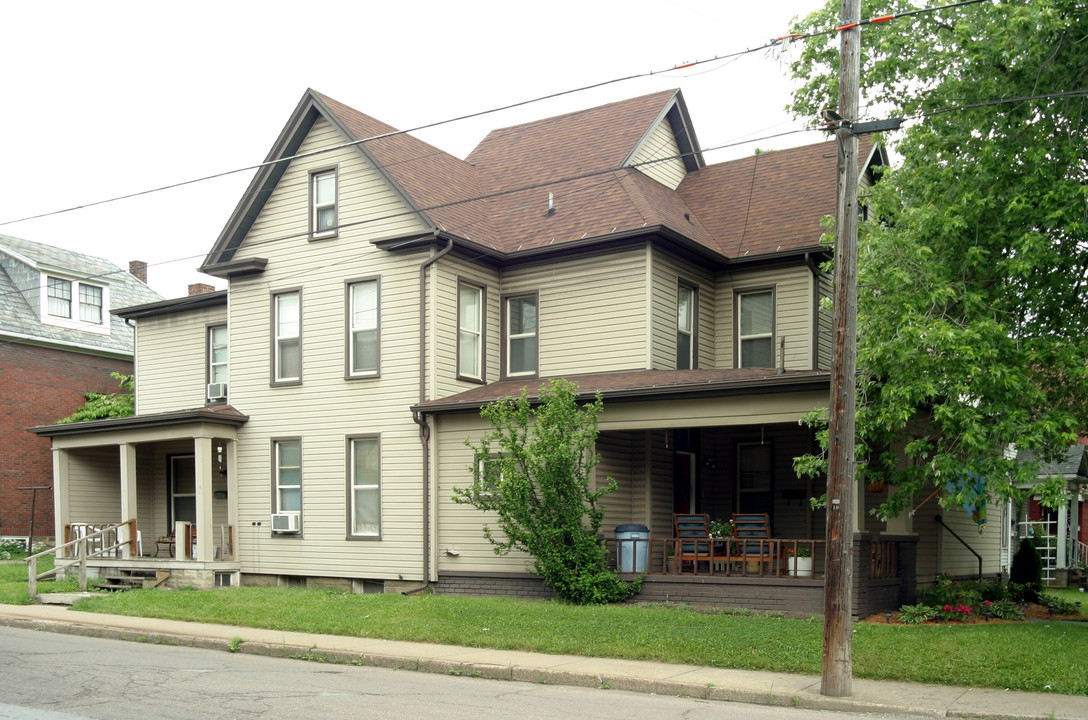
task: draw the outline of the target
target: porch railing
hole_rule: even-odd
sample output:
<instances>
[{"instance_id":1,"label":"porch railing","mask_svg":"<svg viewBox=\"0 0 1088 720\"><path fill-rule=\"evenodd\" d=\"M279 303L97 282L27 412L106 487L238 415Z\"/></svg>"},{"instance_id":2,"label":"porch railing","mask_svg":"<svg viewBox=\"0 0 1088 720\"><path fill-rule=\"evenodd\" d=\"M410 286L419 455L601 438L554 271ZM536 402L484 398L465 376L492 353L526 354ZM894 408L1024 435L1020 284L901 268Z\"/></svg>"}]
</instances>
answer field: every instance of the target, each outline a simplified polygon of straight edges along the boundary
<instances>
[{"instance_id":1,"label":"porch railing","mask_svg":"<svg viewBox=\"0 0 1088 720\"><path fill-rule=\"evenodd\" d=\"M647 539L605 539L611 560L620 571L652 574L684 575L688 574L753 577L810 577L822 574L824 551L825 541L812 539L746 538L651 538ZM810 569L804 561L807 558L812 561ZM640 561L645 563L644 570L639 567ZM693 552L684 552L685 545Z\"/></svg>"},{"instance_id":2,"label":"porch railing","mask_svg":"<svg viewBox=\"0 0 1088 720\"><path fill-rule=\"evenodd\" d=\"M1084 570L1088 569L1088 544L1078 540L1073 544L1071 561L1070 566Z\"/></svg>"},{"instance_id":3,"label":"porch railing","mask_svg":"<svg viewBox=\"0 0 1088 720\"><path fill-rule=\"evenodd\" d=\"M898 551L899 543L892 541L877 541L870 544L870 550L868 568L868 578L873 579L888 579L898 577L899 565Z\"/></svg>"},{"instance_id":4,"label":"porch railing","mask_svg":"<svg viewBox=\"0 0 1088 720\"><path fill-rule=\"evenodd\" d=\"M89 557L101 557L128 544L133 555L137 549L137 533L136 520L132 519L115 525L105 525L96 530L85 532L77 532L77 537L68 539L65 543L29 556L25 559L28 569L28 589L31 600L36 597L38 581L55 575L62 570L77 566L80 591L87 592L87 561ZM54 567L41 573L37 572L38 558L54 554ZM117 529L124 526L128 528L128 540L116 542L118 536ZM62 559L72 557L69 551L75 549L75 561L62 563ZM72 535L71 525L65 528L66 538Z\"/></svg>"}]
</instances>

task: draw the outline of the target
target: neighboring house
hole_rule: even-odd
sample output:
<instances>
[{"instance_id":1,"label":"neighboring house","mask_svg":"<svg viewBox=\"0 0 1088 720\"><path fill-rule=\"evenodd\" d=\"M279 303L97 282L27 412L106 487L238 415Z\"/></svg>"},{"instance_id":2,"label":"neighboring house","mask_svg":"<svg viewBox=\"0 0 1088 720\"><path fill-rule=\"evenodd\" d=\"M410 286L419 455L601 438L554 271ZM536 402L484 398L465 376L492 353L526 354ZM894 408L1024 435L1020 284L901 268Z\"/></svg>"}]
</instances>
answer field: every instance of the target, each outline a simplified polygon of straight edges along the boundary
<instances>
[{"instance_id":1,"label":"neighboring house","mask_svg":"<svg viewBox=\"0 0 1088 720\"><path fill-rule=\"evenodd\" d=\"M54 532L52 455L49 440L26 433L26 428L58 421L84 404L86 392L111 393L120 390L111 373L132 374L134 331L121 318L111 316L110 310L161 298L146 286L146 263L132 262L128 272L103 259L0 234L0 395L0 536L18 536L52 537Z\"/></svg>"},{"instance_id":2,"label":"neighboring house","mask_svg":"<svg viewBox=\"0 0 1088 720\"><path fill-rule=\"evenodd\" d=\"M828 404L831 318L819 305L831 292L820 218L834 212L837 170L834 141L706 166L680 91L667 91L492 132L462 161L319 93L306 92L200 269L230 282L223 293L129 307L118 314L138 326L136 417L35 430L52 439L57 461L58 534L70 523L136 520L144 535L176 541L177 558L152 558L180 585L326 584L367 593L432 587L438 593L549 595L522 556L497 557L480 532L486 517L451 500L453 488L471 483L472 452L464 443L486 431L480 406L558 376L576 380L585 396L602 393L597 483L614 476L619 490L607 498L606 528L635 523L650 528L649 571L641 597L812 613L823 608L824 515L809 506L824 487L795 475L791 459L814 448L813 432L797 423L802 413ZM859 489L855 517L855 614L896 605L939 571L975 572L928 515L881 524L866 512L885 495ZM775 539L800 540L817 554L816 578L786 577L780 544L773 562L752 568L731 563L665 572L675 512L727 518L734 512L767 513ZM860 160L865 184L886 157L866 140ZM999 571L996 543L986 538L987 573ZM149 559L101 561L136 568Z\"/></svg>"},{"instance_id":3,"label":"neighboring house","mask_svg":"<svg viewBox=\"0 0 1088 720\"><path fill-rule=\"evenodd\" d=\"M1038 495L1029 495L1026 503L1009 510L1016 522L1015 538L1033 537L1042 556L1044 567L1044 578L1050 585L1065 586L1068 582L1070 568L1079 567L1083 570L1088 568L1088 476L1088 448L1083 443L1069 446L1062 458L1052 462L1042 462L1030 451L1020 450L1015 457L1022 463L1039 463L1039 481L1055 477L1063 479L1069 496L1068 503L1054 509L1043 505Z\"/></svg>"}]
</instances>

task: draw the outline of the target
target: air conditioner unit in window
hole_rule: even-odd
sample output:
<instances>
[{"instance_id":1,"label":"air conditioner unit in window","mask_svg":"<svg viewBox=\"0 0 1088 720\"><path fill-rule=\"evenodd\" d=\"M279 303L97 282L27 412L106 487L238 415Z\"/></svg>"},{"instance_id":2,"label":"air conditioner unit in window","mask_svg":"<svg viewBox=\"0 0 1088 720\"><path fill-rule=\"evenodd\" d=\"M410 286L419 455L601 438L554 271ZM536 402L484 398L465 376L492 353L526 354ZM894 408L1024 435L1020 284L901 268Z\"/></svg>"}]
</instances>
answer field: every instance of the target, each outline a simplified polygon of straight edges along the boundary
<instances>
[{"instance_id":1,"label":"air conditioner unit in window","mask_svg":"<svg viewBox=\"0 0 1088 720\"><path fill-rule=\"evenodd\" d=\"M299 523L300 517L299 513L280 513L271 515L272 529L273 532L284 533L297 533L300 529Z\"/></svg>"},{"instance_id":2,"label":"air conditioner unit in window","mask_svg":"<svg viewBox=\"0 0 1088 720\"><path fill-rule=\"evenodd\" d=\"M227 398L228 384L220 382L222 383L208 383L206 390L206 396L209 401L223 400Z\"/></svg>"}]
</instances>

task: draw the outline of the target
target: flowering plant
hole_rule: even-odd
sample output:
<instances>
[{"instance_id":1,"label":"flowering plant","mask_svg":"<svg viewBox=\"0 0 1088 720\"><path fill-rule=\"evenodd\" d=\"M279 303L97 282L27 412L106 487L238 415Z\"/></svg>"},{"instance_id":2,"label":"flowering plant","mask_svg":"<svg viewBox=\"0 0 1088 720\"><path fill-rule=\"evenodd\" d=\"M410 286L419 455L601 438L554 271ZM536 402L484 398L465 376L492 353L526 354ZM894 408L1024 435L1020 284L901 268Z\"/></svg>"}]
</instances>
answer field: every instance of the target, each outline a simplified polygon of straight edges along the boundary
<instances>
[{"instance_id":1,"label":"flowering plant","mask_svg":"<svg viewBox=\"0 0 1088 720\"><path fill-rule=\"evenodd\" d=\"M941 609L939 615L939 619L943 621L954 622L964 622L970 619L973 614L973 609L971 606L960 604L954 606L950 604L946 604Z\"/></svg>"},{"instance_id":2,"label":"flowering plant","mask_svg":"<svg viewBox=\"0 0 1088 720\"><path fill-rule=\"evenodd\" d=\"M712 519L709 524L709 536L715 538L719 538L732 537L734 533L734 524L730 521L725 521L717 519Z\"/></svg>"},{"instance_id":3,"label":"flowering plant","mask_svg":"<svg viewBox=\"0 0 1088 720\"><path fill-rule=\"evenodd\" d=\"M812 556L811 547L807 546L796 547L796 551L793 547L786 550L787 554L791 556L795 556L801 558L808 558Z\"/></svg>"}]
</instances>

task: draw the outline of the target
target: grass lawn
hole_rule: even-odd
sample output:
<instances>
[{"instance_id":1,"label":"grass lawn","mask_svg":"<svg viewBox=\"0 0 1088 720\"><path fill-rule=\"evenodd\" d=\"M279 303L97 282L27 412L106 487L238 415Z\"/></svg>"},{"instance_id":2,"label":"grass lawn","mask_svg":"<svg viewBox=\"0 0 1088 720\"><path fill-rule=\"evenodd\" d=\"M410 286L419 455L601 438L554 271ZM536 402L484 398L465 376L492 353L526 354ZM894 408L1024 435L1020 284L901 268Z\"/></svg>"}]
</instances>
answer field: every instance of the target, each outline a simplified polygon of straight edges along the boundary
<instances>
[{"instance_id":1,"label":"grass lawn","mask_svg":"<svg viewBox=\"0 0 1088 720\"><path fill-rule=\"evenodd\" d=\"M359 595L302 589L236 588L211 591L135 591L92 598L78 603L78 610L267 628L551 653L648 660L697 665L819 675L822 649L822 624L819 619L799 620L734 612L705 613L688 607L644 604L580 607L544 601L446 596ZM957 626L856 624L852 648L855 677L1088 695L1088 623L1050 622L984 623ZM25 564L0 564L0 603L28 603ZM42 585L45 590L74 590L74 581ZM1084 595L1072 590L1067 599L1075 601Z\"/></svg>"},{"instance_id":2,"label":"grass lawn","mask_svg":"<svg viewBox=\"0 0 1088 720\"><path fill-rule=\"evenodd\" d=\"M555 602L446 596L357 595L300 589L237 588L212 591L138 591L94 598L78 603L81 610L278 629L552 653L649 660L707 666L820 675L823 625L819 620L800 620L757 615L699 612L686 606L638 605L579 607ZM993 623L957 626L856 624L852 650L855 677L1088 695L1088 624L1063 622Z\"/></svg>"},{"instance_id":3,"label":"grass lawn","mask_svg":"<svg viewBox=\"0 0 1088 720\"><path fill-rule=\"evenodd\" d=\"M27 567L24 561L20 560L16 562L0 562L0 603L21 605L30 604L27 580ZM78 581L74 580L54 581L49 580L38 582L39 592L69 592L78 591ZM53 556L46 556L39 560L38 572L40 573L53 568Z\"/></svg>"}]
</instances>

